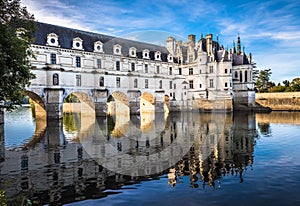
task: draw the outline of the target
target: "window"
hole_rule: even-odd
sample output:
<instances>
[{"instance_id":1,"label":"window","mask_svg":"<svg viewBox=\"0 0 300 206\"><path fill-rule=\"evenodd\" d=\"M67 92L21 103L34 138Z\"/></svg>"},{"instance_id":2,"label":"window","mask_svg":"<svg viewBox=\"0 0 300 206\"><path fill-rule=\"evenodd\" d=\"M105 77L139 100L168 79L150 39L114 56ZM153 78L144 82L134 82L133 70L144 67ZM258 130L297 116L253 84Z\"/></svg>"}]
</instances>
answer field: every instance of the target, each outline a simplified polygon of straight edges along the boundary
<instances>
[{"instance_id":1,"label":"window","mask_svg":"<svg viewBox=\"0 0 300 206\"><path fill-rule=\"evenodd\" d=\"M52 53L50 55L50 64L56 64L56 54Z\"/></svg>"},{"instance_id":2,"label":"window","mask_svg":"<svg viewBox=\"0 0 300 206\"><path fill-rule=\"evenodd\" d=\"M131 64L131 71L135 71L135 63L133 61Z\"/></svg>"},{"instance_id":3,"label":"window","mask_svg":"<svg viewBox=\"0 0 300 206\"><path fill-rule=\"evenodd\" d=\"M94 52L103 52L103 45L101 41L96 41L98 42L94 42Z\"/></svg>"},{"instance_id":4,"label":"window","mask_svg":"<svg viewBox=\"0 0 300 206\"><path fill-rule=\"evenodd\" d=\"M76 86L81 86L81 75L76 75Z\"/></svg>"},{"instance_id":5,"label":"window","mask_svg":"<svg viewBox=\"0 0 300 206\"><path fill-rule=\"evenodd\" d=\"M116 61L116 70L119 71L120 71L120 61Z\"/></svg>"},{"instance_id":6,"label":"window","mask_svg":"<svg viewBox=\"0 0 300 206\"><path fill-rule=\"evenodd\" d=\"M209 73L214 73L213 68L213 66L209 66Z\"/></svg>"},{"instance_id":7,"label":"window","mask_svg":"<svg viewBox=\"0 0 300 206\"><path fill-rule=\"evenodd\" d=\"M176 89L176 84L174 84L174 89Z\"/></svg>"},{"instance_id":8,"label":"window","mask_svg":"<svg viewBox=\"0 0 300 206\"><path fill-rule=\"evenodd\" d=\"M201 68L199 71L199 74L203 73L202 72Z\"/></svg>"},{"instance_id":9,"label":"window","mask_svg":"<svg viewBox=\"0 0 300 206\"><path fill-rule=\"evenodd\" d=\"M116 77L116 87L119 88L120 88L120 77Z\"/></svg>"},{"instance_id":10,"label":"window","mask_svg":"<svg viewBox=\"0 0 300 206\"><path fill-rule=\"evenodd\" d=\"M209 86L210 88L214 87L214 84L213 79L209 79Z\"/></svg>"},{"instance_id":11,"label":"window","mask_svg":"<svg viewBox=\"0 0 300 206\"><path fill-rule=\"evenodd\" d=\"M83 40L81 38L77 37L73 39L72 49L76 49L83 50Z\"/></svg>"},{"instance_id":12,"label":"window","mask_svg":"<svg viewBox=\"0 0 300 206\"><path fill-rule=\"evenodd\" d=\"M162 80L160 80L159 83L159 89L162 89Z\"/></svg>"},{"instance_id":13,"label":"window","mask_svg":"<svg viewBox=\"0 0 300 206\"><path fill-rule=\"evenodd\" d=\"M193 84L193 80L190 80L189 83L189 88L192 89L194 88Z\"/></svg>"},{"instance_id":14,"label":"window","mask_svg":"<svg viewBox=\"0 0 300 206\"><path fill-rule=\"evenodd\" d=\"M136 79L134 79L134 88L138 88L138 80Z\"/></svg>"},{"instance_id":15,"label":"window","mask_svg":"<svg viewBox=\"0 0 300 206\"><path fill-rule=\"evenodd\" d=\"M104 77L100 77L99 84L100 87L103 87L104 85Z\"/></svg>"},{"instance_id":16,"label":"window","mask_svg":"<svg viewBox=\"0 0 300 206\"><path fill-rule=\"evenodd\" d=\"M193 75L193 68L189 68L189 75Z\"/></svg>"},{"instance_id":17,"label":"window","mask_svg":"<svg viewBox=\"0 0 300 206\"><path fill-rule=\"evenodd\" d=\"M243 79L242 76L242 71L240 71L240 81L241 83Z\"/></svg>"},{"instance_id":18,"label":"window","mask_svg":"<svg viewBox=\"0 0 300 206\"><path fill-rule=\"evenodd\" d=\"M97 68L100 69L101 67L101 59L97 59Z\"/></svg>"},{"instance_id":19,"label":"window","mask_svg":"<svg viewBox=\"0 0 300 206\"><path fill-rule=\"evenodd\" d=\"M169 83L169 88L172 89L172 86L173 84L171 80Z\"/></svg>"},{"instance_id":20,"label":"window","mask_svg":"<svg viewBox=\"0 0 300 206\"><path fill-rule=\"evenodd\" d=\"M53 73L53 85L59 85L59 76L56 72L54 75Z\"/></svg>"},{"instance_id":21,"label":"window","mask_svg":"<svg viewBox=\"0 0 300 206\"><path fill-rule=\"evenodd\" d=\"M169 75L172 75L172 67L169 67Z\"/></svg>"},{"instance_id":22,"label":"window","mask_svg":"<svg viewBox=\"0 0 300 206\"><path fill-rule=\"evenodd\" d=\"M228 70L226 68L225 70L225 74L227 74Z\"/></svg>"},{"instance_id":23,"label":"window","mask_svg":"<svg viewBox=\"0 0 300 206\"><path fill-rule=\"evenodd\" d=\"M238 78L238 73L239 72L235 71L235 78Z\"/></svg>"},{"instance_id":24,"label":"window","mask_svg":"<svg viewBox=\"0 0 300 206\"><path fill-rule=\"evenodd\" d=\"M247 82L248 76L247 69L245 72L245 76L244 81Z\"/></svg>"},{"instance_id":25,"label":"window","mask_svg":"<svg viewBox=\"0 0 300 206\"><path fill-rule=\"evenodd\" d=\"M224 87L227 88L228 87L228 83L226 81Z\"/></svg>"},{"instance_id":26,"label":"window","mask_svg":"<svg viewBox=\"0 0 300 206\"><path fill-rule=\"evenodd\" d=\"M157 74L161 73L160 72L160 66L157 66L156 69Z\"/></svg>"},{"instance_id":27,"label":"window","mask_svg":"<svg viewBox=\"0 0 300 206\"><path fill-rule=\"evenodd\" d=\"M144 67L145 69L145 73L148 73L148 64L143 65L146 67Z\"/></svg>"},{"instance_id":28,"label":"window","mask_svg":"<svg viewBox=\"0 0 300 206\"><path fill-rule=\"evenodd\" d=\"M179 75L182 75L182 68L179 68Z\"/></svg>"},{"instance_id":29,"label":"window","mask_svg":"<svg viewBox=\"0 0 300 206\"><path fill-rule=\"evenodd\" d=\"M145 79L145 88L148 88L148 79Z\"/></svg>"},{"instance_id":30,"label":"window","mask_svg":"<svg viewBox=\"0 0 300 206\"><path fill-rule=\"evenodd\" d=\"M143 58L144 58L148 59L149 57L149 50L145 49L144 51L143 49Z\"/></svg>"},{"instance_id":31,"label":"window","mask_svg":"<svg viewBox=\"0 0 300 206\"><path fill-rule=\"evenodd\" d=\"M81 58L78 56L76 56L76 67L81 67Z\"/></svg>"},{"instance_id":32,"label":"window","mask_svg":"<svg viewBox=\"0 0 300 206\"><path fill-rule=\"evenodd\" d=\"M199 88L202 88L202 84L199 84Z\"/></svg>"}]
</instances>

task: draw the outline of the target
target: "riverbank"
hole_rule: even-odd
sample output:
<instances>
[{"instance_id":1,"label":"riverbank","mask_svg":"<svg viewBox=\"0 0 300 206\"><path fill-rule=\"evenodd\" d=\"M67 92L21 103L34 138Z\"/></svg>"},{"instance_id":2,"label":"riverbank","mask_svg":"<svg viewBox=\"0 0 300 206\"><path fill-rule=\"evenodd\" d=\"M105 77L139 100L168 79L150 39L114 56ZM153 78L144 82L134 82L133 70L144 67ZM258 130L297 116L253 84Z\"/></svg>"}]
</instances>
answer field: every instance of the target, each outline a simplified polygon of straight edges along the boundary
<instances>
[{"instance_id":1,"label":"riverbank","mask_svg":"<svg viewBox=\"0 0 300 206\"><path fill-rule=\"evenodd\" d=\"M256 93L256 103L262 106L263 107L268 107L273 111L300 111L300 92L282 92L280 93Z\"/></svg>"}]
</instances>

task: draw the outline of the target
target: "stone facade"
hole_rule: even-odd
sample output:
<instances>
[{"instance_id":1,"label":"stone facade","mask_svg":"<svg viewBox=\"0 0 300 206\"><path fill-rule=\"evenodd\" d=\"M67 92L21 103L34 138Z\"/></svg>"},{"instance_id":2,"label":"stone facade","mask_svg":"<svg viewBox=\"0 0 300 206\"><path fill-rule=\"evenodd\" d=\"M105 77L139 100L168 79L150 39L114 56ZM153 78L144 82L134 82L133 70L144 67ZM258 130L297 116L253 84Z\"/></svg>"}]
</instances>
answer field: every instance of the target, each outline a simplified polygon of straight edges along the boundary
<instances>
[{"instance_id":1,"label":"stone facade","mask_svg":"<svg viewBox=\"0 0 300 206\"><path fill-rule=\"evenodd\" d=\"M231 111L236 108L246 109L255 102L255 94L253 89L251 53L248 57L241 49L239 36L237 47L233 46L231 50L226 49L213 39L213 35L209 34L196 41L196 35L188 35L188 42L177 41L171 36L166 41L166 46L161 46L67 28L37 22L37 30L34 36L35 40L30 47L36 56L31 60L33 71L37 78L32 81L27 93L33 100L43 105L48 117L61 117L63 100L71 93L84 93L90 100L97 116L106 114L108 109L106 103L111 95L117 93L128 98L129 113L139 113L141 106L152 104L156 111L215 110ZM148 99L153 99L147 104L142 104L141 97L145 92L148 96L144 102ZM238 106L246 104L246 108ZM114 95L113 100L119 97Z\"/></svg>"}]
</instances>

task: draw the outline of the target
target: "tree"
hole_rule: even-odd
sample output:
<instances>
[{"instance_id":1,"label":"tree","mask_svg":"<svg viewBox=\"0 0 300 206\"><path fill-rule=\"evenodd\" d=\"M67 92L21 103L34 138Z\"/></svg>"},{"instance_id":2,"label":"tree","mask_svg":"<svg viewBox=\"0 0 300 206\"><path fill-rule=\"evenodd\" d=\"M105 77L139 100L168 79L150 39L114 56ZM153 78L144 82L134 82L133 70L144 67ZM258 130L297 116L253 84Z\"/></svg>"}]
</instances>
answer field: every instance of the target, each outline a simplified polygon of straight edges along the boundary
<instances>
[{"instance_id":1,"label":"tree","mask_svg":"<svg viewBox=\"0 0 300 206\"><path fill-rule=\"evenodd\" d=\"M288 80L284 80L283 83L285 86L285 87L289 87L290 86L290 82Z\"/></svg>"},{"instance_id":2,"label":"tree","mask_svg":"<svg viewBox=\"0 0 300 206\"><path fill-rule=\"evenodd\" d=\"M291 91L300 91L300 78L294 78L290 83Z\"/></svg>"},{"instance_id":3,"label":"tree","mask_svg":"<svg viewBox=\"0 0 300 206\"><path fill-rule=\"evenodd\" d=\"M26 86L29 86L31 80L35 76L30 72L31 68L29 57L33 57L33 53L30 49L30 43L32 40L32 35L35 30L34 16L28 13L25 7L20 7L20 0L0 0L0 19L1 23L0 28L0 74L1 78L0 85L0 103L5 102L7 108L12 108L14 104L18 104L23 98L22 92Z\"/></svg>"},{"instance_id":4,"label":"tree","mask_svg":"<svg viewBox=\"0 0 300 206\"><path fill-rule=\"evenodd\" d=\"M270 78L271 74L272 74L271 69L265 69L260 71L259 71L258 75L255 78L255 86L257 91L260 92L267 92L269 88L276 85L272 82L270 82Z\"/></svg>"}]
</instances>

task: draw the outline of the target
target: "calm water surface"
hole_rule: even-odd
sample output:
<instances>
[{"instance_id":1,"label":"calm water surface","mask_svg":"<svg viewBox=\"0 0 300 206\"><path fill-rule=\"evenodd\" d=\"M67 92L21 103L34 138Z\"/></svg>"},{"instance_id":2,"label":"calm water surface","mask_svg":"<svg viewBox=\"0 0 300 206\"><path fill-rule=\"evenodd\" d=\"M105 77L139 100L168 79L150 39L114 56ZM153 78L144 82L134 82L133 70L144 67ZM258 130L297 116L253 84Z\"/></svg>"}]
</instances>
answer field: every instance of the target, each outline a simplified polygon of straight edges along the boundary
<instances>
[{"instance_id":1,"label":"calm water surface","mask_svg":"<svg viewBox=\"0 0 300 206\"><path fill-rule=\"evenodd\" d=\"M269 114L247 114L243 113L233 114L214 113L210 114L182 113L172 113L167 116L157 113L154 121L152 116L146 115L139 117L133 115L128 123L121 117L96 118L81 114L64 114L63 120L58 122L49 122L47 127L33 118L28 108L18 113L6 113L3 129L4 143L0 149L1 160L0 165L0 190L5 191L5 201L10 205L18 205L25 202L35 205L223 205L300 205L300 113L286 112L273 112Z\"/></svg>"}]
</instances>

